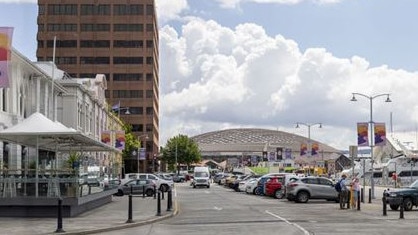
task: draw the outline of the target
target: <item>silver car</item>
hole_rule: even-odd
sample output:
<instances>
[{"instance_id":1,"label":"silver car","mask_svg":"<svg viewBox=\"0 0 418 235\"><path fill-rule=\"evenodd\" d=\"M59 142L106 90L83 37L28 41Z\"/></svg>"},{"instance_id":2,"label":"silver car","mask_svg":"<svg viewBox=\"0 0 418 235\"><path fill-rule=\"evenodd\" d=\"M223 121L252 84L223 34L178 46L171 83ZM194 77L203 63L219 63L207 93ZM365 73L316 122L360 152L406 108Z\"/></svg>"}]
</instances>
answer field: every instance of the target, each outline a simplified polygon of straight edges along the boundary
<instances>
[{"instance_id":1,"label":"silver car","mask_svg":"<svg viewBox=\"0 0 418 235\"><path fill-rule=\"evenodd\" d=\"M338 192L335 190L333 181L327 178L310 176L309 177L305 177L298 179L293 180L289 182L286 186L286 198L290 201L305 203L310 199L324 199L329 200L338 201Z\"/></svg>"},{"instance_id":2,"label":"silver car","mask_svg":"<svg viewBox=\"0 0 418 235\"><path fill-rule=\"evenodd\" d=\"M155 192L156 187L156 183L154 180L146 179L132 179L118 186L118 192L114 195L118 196L129 195L130 193L135 194L141 194L145 193L146 196L153 196Z\"/></svg>"}]
</instances>

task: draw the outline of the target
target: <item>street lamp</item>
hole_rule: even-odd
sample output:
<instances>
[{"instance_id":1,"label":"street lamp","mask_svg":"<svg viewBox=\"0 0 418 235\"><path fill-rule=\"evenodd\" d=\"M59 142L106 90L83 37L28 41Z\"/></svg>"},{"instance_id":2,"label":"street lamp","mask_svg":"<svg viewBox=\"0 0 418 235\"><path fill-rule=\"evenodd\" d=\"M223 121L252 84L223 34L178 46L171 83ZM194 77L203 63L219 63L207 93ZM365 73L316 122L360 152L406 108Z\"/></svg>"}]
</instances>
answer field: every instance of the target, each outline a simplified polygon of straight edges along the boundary
<instances>
[{"instance_id":1,"label":"street lamp","mask_svg":"<svg viewBox=\"0 0 418 235\"><path fill-rule=\"evenodd\" d=\"M370 105L370 119L369 123L370 133L370 143L369 141L371 152L371 156L370 154L371 160L371 195L373 199L375 198L374 189L374 176L373 178L374 171L373 166L374 162L373 151L374 144L373 139L373 123L374 125L373 118L373 99L384 96L386 96L386 98L385 102L391 102L390 97L389 99L390 94L386 93L373 96L369 96L361 93L352 93L352 98L353 99L349 100L354 102L357 101L356 96L357 95L364 97L368 99L369 99Z\"/></svg>"}]
</instances>

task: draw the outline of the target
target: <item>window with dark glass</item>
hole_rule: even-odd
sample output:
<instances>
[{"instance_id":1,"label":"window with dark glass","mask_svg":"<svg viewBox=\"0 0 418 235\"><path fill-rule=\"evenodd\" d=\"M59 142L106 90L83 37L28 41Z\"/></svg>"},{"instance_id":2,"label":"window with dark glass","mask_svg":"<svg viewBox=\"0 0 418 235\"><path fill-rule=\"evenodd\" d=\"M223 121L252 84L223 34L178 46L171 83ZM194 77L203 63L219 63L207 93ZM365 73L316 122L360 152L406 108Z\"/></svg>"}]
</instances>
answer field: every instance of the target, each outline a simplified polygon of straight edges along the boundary
<instances>
[{"instance_id":1,"label":"window with dark glass","mask_svg":"<svg viewBox=\"0 0 418 235\"><path fill-rule=\"evenodd\" d=\"M38 8L38 14L40 15L44 15L45 13L45 5L41 4L43 5L39 5Z\"/></svg>"},{"instance_id":2,"label":"window with dark glass","mask_svg":"<svg viewBox=\"0 0 418 235\"><path fill-rule=\"evenodd\" d=\"M135 132L142 132L143 130L142 131L143 126L140 124L132 124L132 131Z\"/></svg>"},{"instance_id":3,"label":"window with dark glass","mask_svg":"<svg viewBox=\"0 0 418 235\"><path fill-rule=\"evenodd\" d=\"M150 64L149 65L153 64L153 57L146 57L146 64Z\"/></svg>"},{"instance_id":4,"label":"window with dark glass","mask_svg":"<svg viewBox=\"0 0 418 235\"><path fill-rule=\"evenodd\" d=\"M153 125L151 124L146 124L146 132L152 132L153 130Z\"/></svg>"},{"instance_id":5,"label":"window with dark glass","mask_svg":"<svg viewBox=\"0 0 418 235\"><path fill-rule=\"evenodd\" d=\"M114 24L114 31L117 32L125 31L132 32L141 32L145 29L144 28L143 24Z\"/></svg>"},{"instance_id":6,"label":"window with dark glass","mask_svg":"<svg viewBox=\"0 0 418 235\"><path fill-rule=\"evenodd\" d=\"M153 108L151 107L146 107L146 115L152 115L153 113Z\"/></svg>"},{"instance_id":7,"label":"window with dark glass","mask_svg":"<svg viewBox=\"0 0 418 235\"><path fill-rule=\"evenodd\" d=\"M143 64L143 57L114 57L113 60L113 64Z\"/></svg>"},{"instance_id":8,"label":"window with dark glass","mask_svg":"<svg viewBox=\"0 0 418 235\"><path fill-rule=\"evenodd\" d=\"M141 40L128 40L130 41L122 40L115 40L113 43L113 47L118 48L143 48L143 41Z\"/></svg>"},{"instance_id":9,"label":"window with dark glass","mask_svg":"<svg viewBox=\"0 0 418 235\"><path fill-rule=\"evenodd\" d=\"M151 90L146 90L146 98L153 98L153 91Z\"/></svg>"},{"instance_id":10,"label":"window with dark glass","mask_svg":"<svg viewBox=\"0 0 418 235\"><path fill-rule=\"evenodd\" d=\"M147 40L146 43L146 48L153 48L153 41L151 40Z\"/></svg>"},{"instance_id":11,"label":"window with dark glass","mask_svg":"<svg viewBox=\"0 0 418 235\"><path fill-rule=\"evenodd\" d=\"M59 48L70 48L77 47L77 40L57 40L56 43L56 47ZM47 43L47 48L53 48L54 41L52 40L48 40Z\"/></svg>"},{"instance_id":12,"label":"window with dark glass","mask_svg":"<svg viewBox=\"0 0 418 235\"><path fill-rule=\"evenodd\" d=\"M39 48L43 48L44 46L44 41L40 40L38 40L37 43L37 47Z\"/></svg>"},{"instance_id":13,"label":"window with dark glass","mask_svg":"<svg viewBox=\"0 0 418 235\"><path fill-rule=\"evenodd\" d=\"M138 115L142 115L143 113L143 108L141 107L130 107L130 113L133 114Z\"/></svg>"},{"instance_id":14,"label":"window with dark glass","mask_svg":"<svg viewBox=\"0 0 418 235\"><path fill-rule=\"evenodd\" d=\"M80 64L110 64L110 61L109 57L80 57Z\"/></svg>"},{"instance_id":15,"label":"window with dark glass","mask_svg":"<svg viewBox=\"0 0 418 235\"><path fill-rule=\"evenodd\" d=\"M154 28L153 24L146 24L146 31L149 32L153 32Z\"/></svg>"},{"instance_id":16,"label":"window with dark glass","mask_svg":"<svg viewBox=\"0 0 418 235\"><path fill-rule=\"evenodd\" d=\"M55 63L58 64L77 64L77 58L75 57L56 57L55 59Z\"/></svg>"},{"instance_id":17,"label":"window with dark glass","mask_svg":"<svg viewBox=\"0 0 418 235\"><path fill-rule=\"evenodd\" d=\"M147 73L146 76L146 81L152 81L153 79L153 74L151 73Z\"/></svg>"},{"instance_id":18,"label":"window with dark glass","mask_svg":"<svg viewBox=\"0 0 418 235\"><path fill-rule=\"evenodd\" d=\"M44 24L38 24L38 31L43 32L45 27L44 28Z\"/></svg>"},{"instance_id":19,"label":"window with dark glass","mask_svg":"<svg viewBox=\"0 0 418 235\"><path fill-rule=\"evenodd\" d=\"M141 4L134 4L124 5L118 4L113 6L113 14L116 15L143 15L144 13L143 5Z\"/></svg>"},{"instance_id":20,"label":"window with dark glass","mask_svg":"<svg viewBox=\"0 0 418 235\"><path fill-rule=\"evenodd\" d=\"M131 74L114 74L113 77L113 81L142 81L143 79L143 74L141 73L135 73Z\"/></svg>"},{"instance_id":21,"label":"window with dark glass","mask_svg":"<svg viewBox=\"0 0 418 235\"><path fill-rule=\"evenodd\" d=\"M153 15L154 13L154 6L149 4L147 4L146 7L146 15Z\"/></svg>"},{"instance_id":22,"label":"window with dark glass","mask_svg":"<svg viewBox=\"0 0 418 235\"><path fill-rule=\"evenodd\" d=\"M87 4L82 4L80 8L81 15L110 15L110 5L103 4L99 5Z\"/></svg>"},{"instance_id":23,"label":"window with dark glass","mask_svg":"<svg viewBox=\"0 0 418 235\"><path fill-rule=\"evenodd\" d=\"M81 31L110 31L110 24L81 24Z\"/></svg>"},{"instance_id":24,"label":"window with dark glass","mask_svg":"<svg viewBox=\"0 0 418 235\"><path fill-rule=\"evenodd\" d=\"M81 40L80 43L80 47L85 48L110 48L110 41L108 40Z\"/></svg>"},{"instance_id":25,"label":"window with dark glass","mask_svg":"<svg viewBox=\"0 0 418 235\"><path fill-rule=\"evenodd\" d=\"M48 14L50 15L77 15L78 13L76 4L51 4L47 6Z\"/></svg>"}]
</instances>

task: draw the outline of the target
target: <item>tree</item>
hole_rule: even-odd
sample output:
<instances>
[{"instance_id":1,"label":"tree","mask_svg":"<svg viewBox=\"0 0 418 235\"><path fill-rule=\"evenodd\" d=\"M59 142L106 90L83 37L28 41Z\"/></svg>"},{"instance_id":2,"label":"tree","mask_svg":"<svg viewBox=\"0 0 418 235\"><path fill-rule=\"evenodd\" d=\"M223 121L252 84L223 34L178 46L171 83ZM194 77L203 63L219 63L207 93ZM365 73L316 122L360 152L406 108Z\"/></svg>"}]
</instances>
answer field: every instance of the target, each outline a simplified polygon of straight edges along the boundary
<instances>
[{"instance_id":1,"label":"tree","mask_svg":"<svg viewBox=\"0 0 418 235\"><path fill-rule=\"evenodd\" d=\"M177 171L179 171L178 165L183 164L189 166L194 163L197 163L201 161L201 154L199 149L197 143L185 135L178 135L168 140L166 146L162 150L162 158L168 165L170 170L176 170L176 162L177 164Z\"/></svg>"},{"instance_id":2,"label":"tree","mask_svg":"<svg viewBox=\"0 0 418 235\"><path fill-rule=\"evenodd\" d=\"M128 124L124 124L123 128L125 132L125 148L122 152L123 162L125 170L126 171L122 173L129 172L136 172L137 170L136 159L134 162L132 154L137 151L141 143L138 140L133 134L132 131L132 126Z\"/></svg>"}]
</instances>

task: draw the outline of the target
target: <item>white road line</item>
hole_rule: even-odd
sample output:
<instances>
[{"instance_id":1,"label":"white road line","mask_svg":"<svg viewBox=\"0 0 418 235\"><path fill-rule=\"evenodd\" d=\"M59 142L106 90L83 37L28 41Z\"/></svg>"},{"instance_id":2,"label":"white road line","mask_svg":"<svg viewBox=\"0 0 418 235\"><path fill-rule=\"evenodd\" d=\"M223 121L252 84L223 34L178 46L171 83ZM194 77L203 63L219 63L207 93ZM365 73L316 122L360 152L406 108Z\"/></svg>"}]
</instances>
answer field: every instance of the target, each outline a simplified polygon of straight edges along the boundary
<instances>
[{"instance_id":1,"label":"white road line","mask_svg":"<svg viewBox=\"0 0 418 235\"><path fill-rule=\"evenodd\" d=\"M220 207L214 206L214 209L219 211L223 209L224 208Z\"/></svg>"},{"instance_id":2,"label":"white road line","mask_svg":"<svg viewBox=\"0 0 418 235\"><path fill-rule=\"evenodd\" d=\"M310 233L305 229L299 225L295 223L292 223L284 218L271 212L267 210L264 212L266 213L281 220L290 225L292 225L296 227L302 231L305 235L310 235Z\"/></svg>"}]
</instances>

